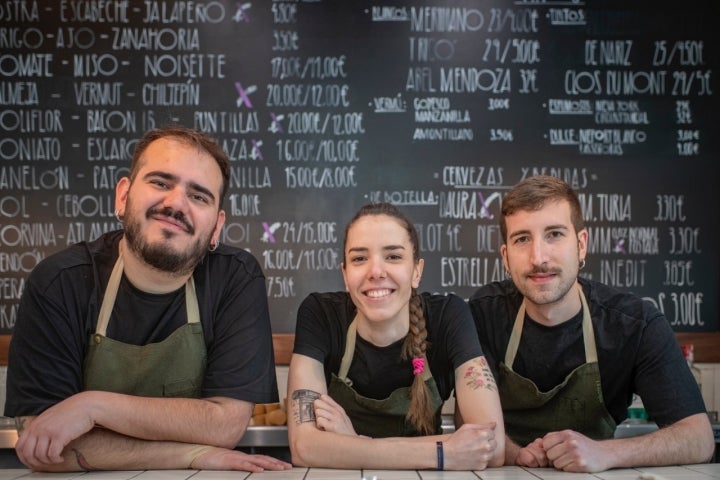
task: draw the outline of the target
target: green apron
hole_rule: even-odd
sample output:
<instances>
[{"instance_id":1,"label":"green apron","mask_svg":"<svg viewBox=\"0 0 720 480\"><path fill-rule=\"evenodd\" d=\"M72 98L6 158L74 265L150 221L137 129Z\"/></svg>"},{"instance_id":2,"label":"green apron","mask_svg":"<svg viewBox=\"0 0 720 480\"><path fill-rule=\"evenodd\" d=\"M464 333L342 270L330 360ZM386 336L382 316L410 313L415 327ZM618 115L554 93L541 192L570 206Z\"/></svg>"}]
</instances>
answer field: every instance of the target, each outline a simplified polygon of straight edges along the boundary
<instances>
[{"instance_id":1,"label":"green apron","mask_svg":"<svg viewBox=\"0 0 720 480\"><path fill-rule=\"evenodd\" d=\"M91 335L88 350L84 363L84 390L97 390L149 397L175 397L200 398L206 364L206 351L199 312L199 308L192 275L185 286L186 304L188 323L177 329L163 341L140 346L117 341L105 336L123 271L123 262L121 254L113 269L103 300L99 314L95 334Z\"/></svg>"},{"instance_id":2,"label":"green apron","mask_svg":"<svg viewBox=\"0 0 720 480\"><path fill-rule=\"evenodd\" d=\"M335 401L342 406L352 422L357 434L375 438L382 437L415 436L420 435L411 424L407 423L405 417L410 406L411 394L411 387L402 387L395 390L386 399L374 399L365 397L357 393L352 387L352 381L347 375L355 351L356 330L355 319L348 328L345 350L338 375L332 374L328 392ZM427 360L425 360L426 367L421 375L429 391L431 404L436 414L435 422L437 434L441 433L441 410L443 403L434 380L431 374Z\"/></svg>"},{"instance_id":3,"label":"green apron","mask_svg":"<svg viewBox=\"0 0 720 480\"><path fill-rule=\"evenodd\" d=\"M516 373L512 369L522 332L525 313L525 301L521 305L514 324L505 357L505 362L499 365L499 390L507 435L520 445L524 446L551 431L570 429L577 431L593 439L603 439L612 438L616 425L604 404L593 328L588 305L582 289L578 288L583 310L583 334L585 347L586 363L579 366L568 375L563 382L547 392L541 392L532 381Z\"/></svg>"}]
</instances>

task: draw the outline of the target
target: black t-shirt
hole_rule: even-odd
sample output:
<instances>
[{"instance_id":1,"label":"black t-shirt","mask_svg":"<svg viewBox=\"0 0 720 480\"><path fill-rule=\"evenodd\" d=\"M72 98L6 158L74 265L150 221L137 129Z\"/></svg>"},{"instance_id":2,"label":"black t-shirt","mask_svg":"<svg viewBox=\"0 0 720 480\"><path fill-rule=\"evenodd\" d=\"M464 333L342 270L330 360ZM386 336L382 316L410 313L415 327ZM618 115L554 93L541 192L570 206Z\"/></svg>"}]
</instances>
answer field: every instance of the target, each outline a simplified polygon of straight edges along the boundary
<instances>
[{"instance_id":1,"label":"black t-shirt","mask_svg":"<svg viewBox=\"0 0 720 480\"><path fill-rule=\"evenodd\" d=\"M79 243L45 259L31 272L24 289L10 346L5 416L36 415L58 402L83 390L83 364L90 335L95 332L98 313L109 277L116 260L122 230L103 235L95 241ZM202 389L202 397L223 396L258 403L278 402L278 394L264 274L254 256L243 250L223 245L209 253L193 273L207 353L207 366ZM107 337L127 343L142 345L163 340L179 327L187 323L184 287L166 294L154 295L143 292L131 285L123 276L107 331Z\"/></svg>"},{"instance_id":2,"label":"black t-shirt","mask_svg":"<svg viewBox=\"0 0 720 480\"><path fill-rule=\"evenodd\" d=\"M580 278L589 307L595 335L604 401L609 412L619 425L626 417L633 393L640 395L650 418L662 427L694 414L705 412L705 406L697 384L688 368L671 328L663 314L649 302L597 282ZM560 383L571 370L585 362L580 311L577 316L565 323L551 327L540 325L526 315L522 334L513 370L534 381L543 392ZM503 361L514 322L523 297L511 280L484 285L469 300L483 350L497 379L498 364Z\"/></svg>"},{"instance_id":3,"label":"black t-shirt","mask_svg":"<svg viewBox=\"0 0 720 480\"><path fill-rule=\"evenodd\" d=\"M431 371L443 400L447 400L454 389L454 370L466 361L482 355L482 350L478 341L469 309L462 299L454 295L434 295L422 293L429 346L426 356ZM327 385L333 373L337 374L344 351L348 327L355 316L357 310L346 292L311 293L302 303L298 311L295 336L294 352L313 358L323 363ZM413 379L411 359L401 360L402 340L385 347L378 347L364 340L358 335L353 359L347 376L353 380L353 387L358 393L369 398L384 399L396 388L411 386Z\"/></svg>"}]
</instances>

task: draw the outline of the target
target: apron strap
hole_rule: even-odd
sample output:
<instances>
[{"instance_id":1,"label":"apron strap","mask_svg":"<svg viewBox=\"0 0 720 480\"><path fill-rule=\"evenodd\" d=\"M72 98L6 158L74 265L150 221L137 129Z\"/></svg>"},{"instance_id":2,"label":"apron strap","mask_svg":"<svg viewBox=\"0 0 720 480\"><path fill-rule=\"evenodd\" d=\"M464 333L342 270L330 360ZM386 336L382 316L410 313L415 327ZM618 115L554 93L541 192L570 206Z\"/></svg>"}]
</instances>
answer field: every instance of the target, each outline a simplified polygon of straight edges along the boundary
<instances>
[{"instance_id":1,"label":"apron strap","mask_svg":"<svg viewBox=\"0 0 720 480\"><path fill-rule=\"evenodd\" d=\"M582 288L578 284L578 288L580 295L581 302L583 306L583 327L584 341L586 356L586 363L596 363L598 360L597 350L595 341L594 328L592 324L590 312L588 304Z\"/></svg>"},{"instance_id":2,"label":"apron strap","mask_svg":"<svg viewBox=\"0 0 720 480\"><path fill-rule=\"evenodd\" d=\"M188 323L199 323L200 321L199 304L197 298L193 276L191 275L185 285L186 306L186 310L188 318Z\"/></svg>"},{"instance_id":3,"label":"apron strap","mask_svg":"<svg viewBox=\"0 0 720 480\"><path fill-rule=\"evenodd\" d=\"M115 302L118 289L122 275L124 264L121 253L115 264L106 288L99 314L96 329L96 333L106 337L107 327Z\"/></svg>"},{"instance_id":4,"label":"apron strap","mask_svg":"<svg viewBox=\"0 0 720 480\"><path fill-rule=\"evenodd\" d=\"M345 351L342 358L338 376L341 380L346 381L347 379L347 375L353 357L356 339L356 322L354 318L348 329L345 347Z\"/></svg>"},{"instance_id":5,"label":"apron strap","mask_svg":"<svg viewBox=\"0 0 720 480\"><path fill-rule=\"evenodd\" d=\"M582 305L583 315L583 324L582 322L584 345L585 349L586 363L597 363L597 352L594 334L594 330L588 305L582 288L578 283L577 288ZM505 365L511 369L516 356L519 345L523 327L525 314L525 300L523 299L515 320L505 356Z\"/></svg>"},{"instance_id":6,"label":"apron strap","mask_svg":"<svg viewBox=\"0 0 720 480\"><path fill-rule=\"evenodd\" d=\"M340 368L337 376L344 382L348 383L347 375L349 371L349 369L354 353L356 338L356 316L351 323L348 329L344 353L341 362ZM425 367L421 375L422 380L425 381L432 377L429 367L429 364L425 355L422 356L425 363Z\"/></svg>"},{"instance_id":7,"label":"apron strap","mask_svg":"<svg viewBox=\"0 0 720 480\"><path fill-rule=\"evenodd\" d=\"M105 336L110 317L112 313L123 272L124 264L122 254L119 254L118 258L114 266L108 282L99 313L96 329L96 333ZM191 275L185 285L185 299L188 323L199 323L200 319L199 306L197 298L193 276Z\"/></svg>"}]
</instances>

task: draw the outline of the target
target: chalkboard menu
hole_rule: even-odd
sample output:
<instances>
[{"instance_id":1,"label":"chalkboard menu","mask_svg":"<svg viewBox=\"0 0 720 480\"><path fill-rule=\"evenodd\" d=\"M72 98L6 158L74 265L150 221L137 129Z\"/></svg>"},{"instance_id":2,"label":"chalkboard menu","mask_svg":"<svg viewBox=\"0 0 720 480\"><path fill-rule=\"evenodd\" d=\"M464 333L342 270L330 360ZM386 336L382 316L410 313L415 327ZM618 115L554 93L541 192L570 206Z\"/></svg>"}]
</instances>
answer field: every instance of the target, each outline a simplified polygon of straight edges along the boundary
<instances>
[{"instance_id":1,"label":"chalkboard menu","mask_svg":"<svg viewBox=\"0 0 720 480\"><path fill-rule=\"evenodd\" d=\"M293 333L298 305L309 292L344 289L340 268L345 223L366 202L389 201L399 205L417 223L426 265L421 290L469 295L482 284L505 277L499 253L498 209L504 192L521 179L541 172L563 178L579 191L590 235L588 261L581 274L648 298L664 311L676 332L718 332L720 193L716 180L720 110L717 94L718 46L713 33L718 17L715 2L692 0L674 3L641 1L455 0L373 2L356 0L170 1L13 0L0 2L0 333L11 333L25 279L37 262L66 246L120 227L114 216L114 186L127 173L134 145L145 130L174 121L216 136L230 156L233 170L221 242L250 250L265 271L274 333Z\"/></svg>"}]
</instances>

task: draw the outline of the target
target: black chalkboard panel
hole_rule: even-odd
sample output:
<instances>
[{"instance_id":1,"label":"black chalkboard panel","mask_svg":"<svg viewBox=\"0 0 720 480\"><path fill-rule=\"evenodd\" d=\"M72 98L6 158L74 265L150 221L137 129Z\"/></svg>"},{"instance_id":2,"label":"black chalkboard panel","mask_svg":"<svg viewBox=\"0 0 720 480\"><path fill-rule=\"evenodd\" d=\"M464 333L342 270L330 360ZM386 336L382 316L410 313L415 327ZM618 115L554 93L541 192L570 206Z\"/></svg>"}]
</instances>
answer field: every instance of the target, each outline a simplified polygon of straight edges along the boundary
<instances>
[{"instance_id":1,"label":"black chalkboard panel","mask_svg":"<svg viewBox=\"0 0 720 480\"><path fill-rule=\"evenodd\" d=\"M114 184L127 173L134 142L147 128L175 121L209 132L220 140L232 159L232 181L222 242L250 249L260 261L266 274L274 333L293 333L297 305L310 291L343 289L340 266L344 224L364 202L386 200L401 205L418 224L426 266L422 289L468 296L480 285L505 276L499 257L498 207L505 190L524 177L541 172L563 177L580 191L590 235L590 253L583 274L649 298L663 310L677 332L718 332L720 197L710 166L718 157L718 43L710 38L718 15L714 3L692 0L670 5L644 1L396 1L392 2L342 1L26 1L0 2L0 333L11 333L26 275L42 258L71 244L119 227L113 215Z\"/></svg>"}]
</instances>

